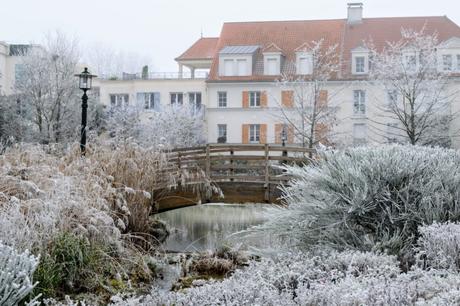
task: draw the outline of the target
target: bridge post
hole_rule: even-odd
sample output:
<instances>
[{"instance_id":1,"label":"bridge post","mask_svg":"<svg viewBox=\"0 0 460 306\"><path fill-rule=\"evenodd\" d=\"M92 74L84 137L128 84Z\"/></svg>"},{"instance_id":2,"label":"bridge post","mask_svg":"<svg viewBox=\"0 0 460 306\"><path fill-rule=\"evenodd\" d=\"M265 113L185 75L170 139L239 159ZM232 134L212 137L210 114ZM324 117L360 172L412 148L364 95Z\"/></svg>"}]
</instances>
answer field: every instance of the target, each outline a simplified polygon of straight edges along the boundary
<instances>
[{"instance_id":1,"label":"bridge post","mask_svg":"<svg viewBox=\"0 0 460 306\"><path fill-rule=\"evenodd\" d=\"M269 202L270 198L270 183L269 178L270 180L269 165L269 148L268 144L265 144L265 185L265 194L264 198L266 202Z\"/></svg>"},{"instance_id":2,"label":"bridge post","mask_svg":"<svg viewBox=\"0 0 460 306\"><path fill-rule=\"evenodd\" d=\"M230 150L230 154L232 158L231 160L230 158L230 163L232 168L230 168L230 174L232 178L229 180L232 182L234 181L234 177L233 179L234 174L234 170L233 166L234 162L233 158L234 154L234 150L232 149Z\"/></svg>"},{"instance_id":3,"label":"bridge post","mask_svg":"<svg viewBox=\"0 0 460 306\"><path fill-rule=\"evenodd\" d=\"M206 146L206 174L210 180L211 177L211 173L210 154L210 146L208 143Z\"/></svg>"}]
</instances>

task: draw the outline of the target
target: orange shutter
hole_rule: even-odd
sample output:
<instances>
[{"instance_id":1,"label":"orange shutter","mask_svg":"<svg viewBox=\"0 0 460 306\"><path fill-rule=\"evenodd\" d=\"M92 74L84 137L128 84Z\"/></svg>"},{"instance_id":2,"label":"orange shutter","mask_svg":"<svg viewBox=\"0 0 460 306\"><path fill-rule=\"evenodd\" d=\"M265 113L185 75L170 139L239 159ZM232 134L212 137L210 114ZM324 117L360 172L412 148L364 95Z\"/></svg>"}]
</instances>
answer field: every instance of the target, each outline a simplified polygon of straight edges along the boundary
<instances>
[{"instance_id":1,"label":"orange shutter","mask_svg":"<svg viewBox=\"0 0 460 306\"><path fill-rule=\"evenodd\" d=\"M293 125L289 125L287 129L287 143L289 144L293 144L294 142L294 127Z\"/></svg>"},{"instance_id":2,"label":"orange shutter","mask_svg":"<svg viewBox=\"0 0 460 306\"><path fill-rule=\"evenodd\" d=\"M327 107L328 103L328 91L326 90L320 90L319 95L319 102L318 106L321 107Z\"/></svg>"},{"instance_id":3,"label":"orange shutter","mask_svg":"<svg viewBox=\"0 0 460 306\"><path fill-rule=\"evenodd\" d=\"M267 95L266 91L262 91L260 94L260 106L263 107L267 107Z\"/></svg>"},{"instance_id":4,"label":"orange shutter","mask_svg":"<svg viewBox=\"0 0 460 306\"><path fill-rule=\"evenodd\" d=\"M245 108L249 108L249 92L247 91L243 91L242 94L242 107Z\"/></svg>"},{"instance_id":5,"label":"orange shutter","mask_svg":"<svg viewBox=\"0 0 460 306\"><path fill-rule=\"evenodd\" d=\"M327 134L329 130L329 126L324 123L317 123L315 129L315 142L317 143L321 143L324 145L328 145L329 143L328 139L327 138Z\"/></svg>"},{"instance_id":6,"label":"orange shutter","mask_svg":"<svg viewBox=\"0 0 460 306\"><path fill-rule=\"evenodd\" d=\"M294 98L293 91L291 90L281 91L282 102L282 106L288 108L292 108L294 105Z\"/></svg>"},{"instance_id":7,"label":"orange shutter","mask_svg":"<svg viewBox=\"0 0 460 306\"><path fill-rule=\"evenodd\" d=\"M243 124L242 127L242 143L245 144L249 143L249 124Z\"/></svg>"},{"instance_id":8,"label":"orange shutter","mask_svg":"<svg viewBox=\"0 0 460 306\"><path fill-rule=\"evenodd\" d=\"M281 144L282 142L281 136L283 127L283 125L282 123L279 123L275 124L275 143L277 144Z\"/></svg>"},{"instance_id":9,"label":"orange shutter","mask_svg":"<svg viewBox=\"0 0 460 306\"><path fill-rule=\"evenodd\" d=\"M267 124L260 124L260 143L263 144L267 143Z\"/></svg>"}]
</instances>

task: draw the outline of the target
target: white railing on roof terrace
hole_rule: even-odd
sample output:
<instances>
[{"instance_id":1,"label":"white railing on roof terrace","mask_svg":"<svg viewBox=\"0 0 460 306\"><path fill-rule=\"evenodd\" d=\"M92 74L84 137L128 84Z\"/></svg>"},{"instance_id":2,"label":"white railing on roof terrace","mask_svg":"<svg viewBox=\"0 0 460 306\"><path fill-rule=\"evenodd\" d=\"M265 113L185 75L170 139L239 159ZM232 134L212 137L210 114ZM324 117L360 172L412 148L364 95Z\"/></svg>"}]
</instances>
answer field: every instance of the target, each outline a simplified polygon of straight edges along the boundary
<instances>
[{"instance_id":1,"label":"white railing on roof terrace","mask_svg":"<svg viewBox=\"0 0 460 306\"><path fill-rule=\"evenodd\" d=\"M97 77L106 80L139 80L143 79L147 80L166 79L204 79L208 78L208 71L196 71L193 76L191 72L185 72L181 73L177 72L149 72L148 75L144 75L141 73L125 73L114 75L105 75L103 74Z\"/></svg>"}]
</instances>

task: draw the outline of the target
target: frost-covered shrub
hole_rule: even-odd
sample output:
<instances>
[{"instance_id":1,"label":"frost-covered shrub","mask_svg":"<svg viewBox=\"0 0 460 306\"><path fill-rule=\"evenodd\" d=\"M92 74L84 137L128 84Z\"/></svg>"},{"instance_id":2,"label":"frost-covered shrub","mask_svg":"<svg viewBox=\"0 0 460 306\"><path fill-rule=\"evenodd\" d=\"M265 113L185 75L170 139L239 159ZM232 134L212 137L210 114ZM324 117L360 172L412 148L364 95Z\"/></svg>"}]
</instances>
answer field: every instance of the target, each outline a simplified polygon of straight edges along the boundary
<instances>
[{"instance_id":1,"label":"frost-covered shrub","mask_svg":"<svg viewBox=\"0 0 460 306\"><path fill-rule=\"evenodd\" d=\"M442 224L438 223L434 223L430 225L419 227L420 237L418 240L418 256L421 261L423 261L423 265L429 268L441 269L460 270L460 224L456 223L446 223Z\"/></svg>"},{"instance_id":2,"label":"frost-covered shrub","mask_svg":"<svg viewBox=\"0 0 460 306\"><path fill-rule=\"evenodd\" d=\"M166 292L154 287L150 295L135 297L112 296L112 305L270 305L408 305L458 305L460 301L460 275L451 271L433 271L415 270L400 274L395 257L370 253L351 252L339 253L333 251L330 255L326 252L322 255L294 253L284 253L273 259L264 259L260 262L253 262L245 269L236 271L232 276L220 282L210 282L178 292Z\"/></svg>"},{"instance_id":3,"label":"frost-covered shrub","mask_svg":"<svg viewBox=\"0 0 460 306\"><path fill-rule=\"evenodd\" d=\"M385 250L403 256L408 254L418 238L418 227L423 224L430 224L434 222L456 221L460 219L460 194L457 189L460 184L460 154L454 150L411 146L378 146L346 149L342 151L322 151L314 163L305 167L291 166L285 168L294 177L289 187L284 189L284 198L290 206L286 209L278 209L272 214L270 221L259 228L265 232L284 237L288 243L299 245L306 248L314 247L318 244L328 244L340 249L351 248L362 250Z\"/></svg>"},{"instance_id":4,"label":"frost-covered shrub","mask_svg":"<svg viewBox=\"0 0 460 306\"><path fill-rule=\"evenodd\" d=\"M298 302L296 297L301 293L298 291L313 284L332 283L338 282L349 277L363 277L367 275L378 277L385 275L395 277L399 272L396 259L391 256L354 252L339 253L332 251L320 255L296 253L284 253L273 259L264 259L260 262L251 262L248 268L236 271L230 277L220 282L214 281L179 292L166 292L154 287L151 295L129 298L118 296L112 298L113 305L260 305L304 305L302 301Z\"/></svg>"},{"instance_id":5,"label":"frost-covered shrub","mask_svg":"<svg viewBox=\"0 0 460 306\"><path fill-rule=\"evenodd\" d=\"M38 258L32 255L27 251L20 253L16 249L3 244L0 240L0 305L10 306L16 305L31 293L36 284L33 284L32 280L32 276L39 262ZM33 300L30 304L36 304Z\"/></svg>"}]
</instances>

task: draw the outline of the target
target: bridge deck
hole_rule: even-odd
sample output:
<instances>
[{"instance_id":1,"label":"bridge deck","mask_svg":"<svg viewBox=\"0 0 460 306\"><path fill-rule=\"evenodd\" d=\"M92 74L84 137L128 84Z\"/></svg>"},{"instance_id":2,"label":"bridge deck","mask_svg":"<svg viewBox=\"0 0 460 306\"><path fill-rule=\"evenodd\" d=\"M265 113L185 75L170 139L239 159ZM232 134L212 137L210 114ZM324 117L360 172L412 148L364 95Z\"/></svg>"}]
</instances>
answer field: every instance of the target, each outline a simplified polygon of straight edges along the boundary
<instances>
[{"instance_id":1,"label":"bridge deck","mask_svg":"<svg viewBox=\"0 0 460 306\"><path fill-rule=\"evenodd\" d=\"M164 197L158 201L155 212L160 212L177 208L209 202L238 203L277 203L280 195L279 186L286 183L290 178L278 166L287 163L308 163L315 151L307 148L295 146L286 146L266 144L210 144L199 147L175 149L168 153L169 167L164 171L173 171L178 174L177 182L185 182L165 191ZM222 190L223 198L216 193L209 195L186 187L205 179ZM193 181L193 177L198 177L198 181Z\"/></svg>"}]
</instances>

